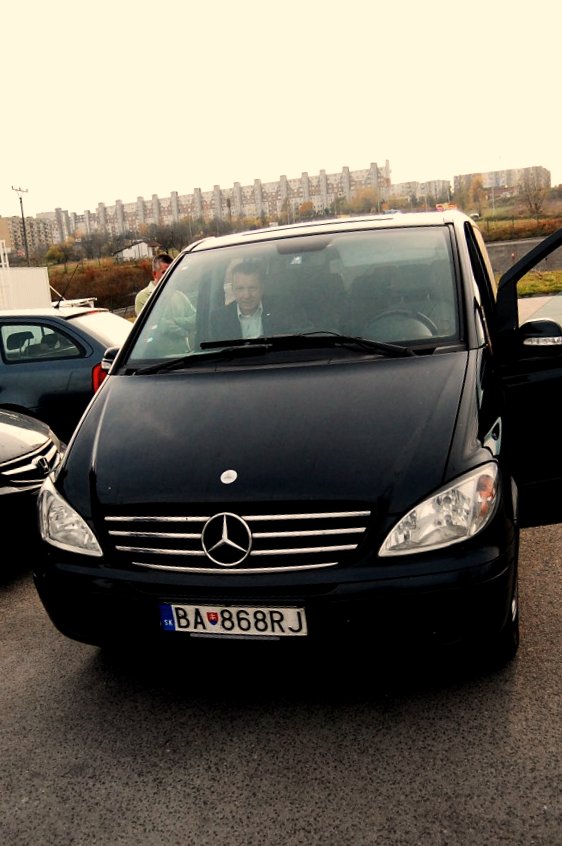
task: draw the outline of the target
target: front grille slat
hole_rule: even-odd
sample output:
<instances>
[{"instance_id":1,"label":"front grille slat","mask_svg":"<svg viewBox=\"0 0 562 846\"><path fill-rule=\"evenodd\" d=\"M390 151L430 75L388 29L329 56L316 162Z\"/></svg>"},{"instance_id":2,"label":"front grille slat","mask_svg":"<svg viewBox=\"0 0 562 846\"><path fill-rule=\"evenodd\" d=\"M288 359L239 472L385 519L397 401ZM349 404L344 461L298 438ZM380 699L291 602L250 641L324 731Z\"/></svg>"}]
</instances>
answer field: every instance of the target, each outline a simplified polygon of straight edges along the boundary
<instances>
[{"instance_id":1,"label":"front grille slat","mask_svg":"<svg viewBox=\"0 0 562 846\"><path fill-rule=\"evenodd\" d=\"M324 562L317 564L306 564L272 568L270 567L259 567L245 568L244 565L231 569L223 569L217 568L212 570L213 575L224 575L231 573L244 575L253 574L266 574L272 572L288 572L296 570L307 570L322 569L335 566L340 562L336 561ZM183 566L175 565L154 564L134 561L135 566L141 567L147 569L159 570L175 572L186 572L200 574L208 574L211 572L208 567L191 567L187 568Z\"/></svg>"},{"instance_id":2,"label":"front grille slat","mask_svg":"<svg viewBox=\"0 0 562 846\"><path fill-rule=\"evenodd\" d=\"M361 530L353 528L340 528L338 529L334 529L298 531L263 532L257 532L253 533L253 538L264 538L281 537L285 538L294 537L319 536L340 535L356 533L360 531L364 531L364 529Z\"/></svg>"},{"instance_id":3,"label":"front grille slat","mask_svg":"<svg viewBox=\"0 0 562 846\"><path fill-rule=\"evenodd\" d=\"M253 532L253 538L296 537L338 535L351 534L355 534L362 530L351 528L343 528L339 529L335 529L286 532L282 531L278 532ZM139 531L135 532L110 530L107 534L117 537L138 537L180 539L194 540L201 538L200 534L166 532L145 532Z\"/></svg>"},{"instance_id":4,"label":"front grille slat","mask_svg":"<svg viewBox=\"0 0 562 846\"><path fill-rule=\"evenodd\" d=\"M321 552L333 552L351 550L355 548L357 544L349 544L347 545L338 545L311 547L301 547L282 549L253 550L253 555L259 556L278 555L286 555L293 554L297 555Z\"/></svg>"},{"instance_id":5,"label":"front grille slat","mask_svg":"<svg viewBox=\"0 0 562 846\"><path fill-rule=\"evenodd\" d=\"M304 554L343 551L355 549L355 544L341 545L315 547L278 549L252 550L252 555L257 556L288 555L293 554L297 555ZM188 550L157 548L145 548L119 545L115 547L117 551L142 553L147 554L173 555L184 556L204 555L204 550Z\"/></svg>"},{"instance_id":6,"label":"front grille slat","mask_svg":"<svg viewBox=\"0 0 562 846\"><path fill-rule=\"evenodd\" d=\"M148 538L164 538L174 540L199 540L202 534L180 533L156 532L134 532L118 531L113 530L108 533L109 535L117 537Z\"/></svg>"},{"instance_id":7,"label":"front grille slat","mask_svg":"<svg viewBox=\"0 0 562 846\"><path fill-rule=\"evenodd\" d=\"M243 514L205 508L205 513L193 513L195 509L186 507L187 514L105 514L108 542L123 565L176 572L209 573L263 573L326 568L345 564L354 553L365 535L371 512L365 509L302 511L291 511L285 506L278 514L253 512ZM181 524L188 525L192 531L177 531Z\"/></svg>"},{"instance_id":8,"label":"front grille slat","mask_svg":"<svg viewBox=\"0 0 562 846\"><path fill-rule=\"evenodd\" d=\"M192 556L205 556L203 549L196 550L196 549L189 550L175 549L171 548L145 547L121 546L120 545L115 547L116 550L120 552L126 552L138 554L159 555Z\"/></svg>"}]
</instances>

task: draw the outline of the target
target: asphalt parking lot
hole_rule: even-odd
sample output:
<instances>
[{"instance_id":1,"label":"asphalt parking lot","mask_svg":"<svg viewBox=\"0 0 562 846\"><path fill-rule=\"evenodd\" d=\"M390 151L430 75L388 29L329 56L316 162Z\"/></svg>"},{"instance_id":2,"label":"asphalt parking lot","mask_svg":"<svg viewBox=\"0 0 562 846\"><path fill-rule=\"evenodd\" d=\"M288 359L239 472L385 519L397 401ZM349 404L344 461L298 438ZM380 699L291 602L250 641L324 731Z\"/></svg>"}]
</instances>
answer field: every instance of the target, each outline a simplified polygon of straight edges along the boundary
<instances>
[{"instance_id":1,"label":"asphalt parking lot","mask_svg":"<svg viewBox=\"0 0 562 846\"><path fill-rule=\"evenodd\" d=\"M2 754L0 760L0 842L14 846L122 846L179 846L191 842L203 846L294 846L555 846L562 844L562 732L561 709L562 671L562 526L524 530L521 555L522 642L516 661L495 674L448 664L385 660L383 646L359 644L354 654L280 661L239 650L195 655L180 649L167 655L112 656L64 638L52 627L35 594L28 569L19 567L0 581L0 693Z\"/></svg>"}]
</instances>

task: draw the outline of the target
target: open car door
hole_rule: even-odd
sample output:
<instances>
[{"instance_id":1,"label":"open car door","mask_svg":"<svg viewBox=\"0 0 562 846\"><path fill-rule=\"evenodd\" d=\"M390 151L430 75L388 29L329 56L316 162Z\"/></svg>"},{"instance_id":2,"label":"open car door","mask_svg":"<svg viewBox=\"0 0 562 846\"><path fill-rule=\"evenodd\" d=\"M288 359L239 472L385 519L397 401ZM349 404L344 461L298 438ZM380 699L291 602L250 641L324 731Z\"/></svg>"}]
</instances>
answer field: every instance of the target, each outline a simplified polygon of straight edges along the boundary
<instances>
[{"instance_id":1,"label":"open car door","mask_svg":"<svg viewBox=\"0 0 562 846\"><path fill-rule=\"evenodd\" d=\"M523 278L556 249L562 246L562 227L520 259L501 277L498 288L496 311L501 377L505 392L510 452L512 459L514 476L518 486L520 525L525 526L562 522L562 417L558 408L562 397L562 325L547 314L519 325L518 308L518 286Z\"/></svg>"}]
</instances>

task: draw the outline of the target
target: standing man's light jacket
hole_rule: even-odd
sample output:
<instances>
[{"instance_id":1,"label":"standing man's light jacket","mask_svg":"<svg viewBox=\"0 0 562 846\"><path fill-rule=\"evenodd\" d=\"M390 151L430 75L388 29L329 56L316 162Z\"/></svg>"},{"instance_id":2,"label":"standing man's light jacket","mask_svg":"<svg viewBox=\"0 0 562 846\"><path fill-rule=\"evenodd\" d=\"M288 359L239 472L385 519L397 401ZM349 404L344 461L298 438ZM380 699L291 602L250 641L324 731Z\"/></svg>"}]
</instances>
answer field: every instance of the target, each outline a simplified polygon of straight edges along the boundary
<instances>
[{"instance_id":1,"label":"standing man's light jacket","mask_svg":"<svg viewBox=\"0 0 562 846\"><path fill-rule=\"evenodd\" d=\"M135 302L134 306L135 310L135 314L138 315L156 287L155 283L151 280L145 288L138 292L135 298Z\"/></svg>"}]
</instances>

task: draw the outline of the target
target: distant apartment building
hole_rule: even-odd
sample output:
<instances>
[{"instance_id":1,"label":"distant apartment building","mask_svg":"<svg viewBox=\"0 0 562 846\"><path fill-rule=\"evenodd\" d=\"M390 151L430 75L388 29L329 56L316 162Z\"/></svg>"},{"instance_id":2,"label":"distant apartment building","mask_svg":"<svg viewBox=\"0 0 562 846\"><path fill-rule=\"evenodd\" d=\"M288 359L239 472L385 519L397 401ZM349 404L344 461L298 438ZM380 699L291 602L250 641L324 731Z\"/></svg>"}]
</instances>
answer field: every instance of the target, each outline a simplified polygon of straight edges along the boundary
<instances>
[{"instance_id":1,"label":"distant apartment building","mask_svg":"<svg viewBox=\"0 0 562 846\"><path fill-rule=\"evenodd\" d=\"M389 194L390 201L395 200L413 199L417 202L421 200L445 201L449 199L451 186L449 180L431 180L433 181L422 182L414 181L392 184L390 185Z\"/></svg>"},{"instance_id":2,"label":"distant apartment building","mask_svg":"<svg viewBox=\"0 0 562 846\"><path fill-rule=\"evenodd\" d=\"M42 251L59 240L58 232L53 226L50 220L30 217L25 217L25 232L22 218L17 216L5 218L0 217L0 239L5 241L7 252L23 256L26 254L25 243L27 238L27 246L30 255L37 251Z\"/></svg>"},{"instance_id":3,"label":"distant apartment building","mask_svg":"<svg viewBox=\"0 0 562 846\"><path fill-rule=\"evenodd\" d=\"M522 185L530 182L538 187L551 188L551 172L541 166L530 167L459 175L454 177L454 193L461 194L465 191L470 190L476 180L481 180L482 188L487 191L493 191L497 199L502 195L513 196L521 192Z\"/></svg>"},{"instance_id":4,"label":"distant apartment building","mask_svg":"<svg viewBox=\"0 0 562 846\"><path fill-rule=\"evenodd\" d=\"M54 211L38 214L37 218L53 227L56 241L63 241L70 237L91 235L96 232L106 232L115 235L142 233L143 228L152 224L167 226L172 225L182 219L227 220L238 218L277 220L281 216L295 219L302 204L310 203L315 212L320 213L327 209L336 210L338 199L349 201L358 191L367 188L374 189L380 203L388 199L390 186L390 165L387 159L383 168L372 162L368 169L351 171L346 166L338 174L328 174L322 169L316 177L303 172L299 178L288 179L284 174L278 181L266 183L257 178L252 185L242 186L237 181L230 189L216 185L206 193L197 187L192 194L180 195L174 191L169 197L161 198L156 195L147 200L140 196L134 202L126 203L118 199L113 207L99 203L94 211L86 210L81 215L58 208Z\"/></svg>"}]
</instances>

